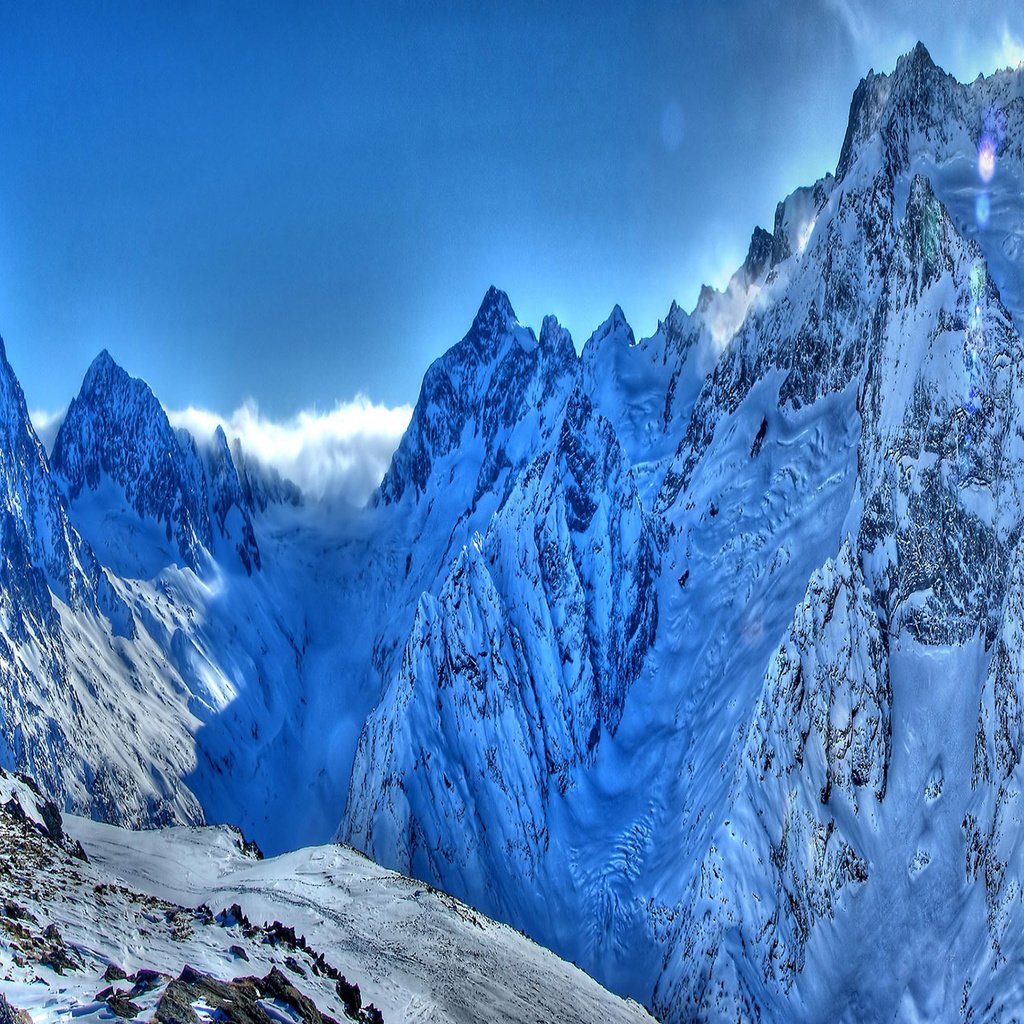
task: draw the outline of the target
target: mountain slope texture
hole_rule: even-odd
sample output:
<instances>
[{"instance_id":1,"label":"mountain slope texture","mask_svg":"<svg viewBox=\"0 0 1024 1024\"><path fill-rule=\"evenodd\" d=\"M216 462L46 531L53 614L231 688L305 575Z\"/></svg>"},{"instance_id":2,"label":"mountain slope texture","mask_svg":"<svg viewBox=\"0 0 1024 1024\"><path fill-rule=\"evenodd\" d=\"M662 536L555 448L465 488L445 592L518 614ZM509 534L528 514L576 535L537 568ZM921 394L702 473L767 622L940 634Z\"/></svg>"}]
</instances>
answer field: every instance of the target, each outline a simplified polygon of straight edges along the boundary
<instances>
[{"instance_id":1,"label":"mountain slope texture","mask_svg":"<svg viewBox=\"0 0 1024 1024\"><path fill-rule=\"evenodd\" d=\"M151 389L101 353L47 455L35 436L13 369L0 357L0 766L24 772L78 820L71 834L118 858L108 823L135 827L235 822L274 856L336 838L515 927L669 1022L1024 1020L1024 100L1024 70L958 83L919 45L888 74L869 73L855 91L836 171L786 196L723 291L705 288L691 313L673 304L652 337L637 339L618 306L578 351L553 316L535 334L492 287L465 336L428 369L410 425L373 500L360 511L307 501L221 431L206 440L173 429ZM158 890L173 903L289 884L233 862L225 877ZM347 854L321 850L277 858L274 870L323 877L370 871ZM150 836L136 844L150 856L225 857L223 833L172 831L164 855ZM142 891L153 864L140 855L130 885ZM381 1001L401 1013L405 996L382 986Z\"/></svg>"}]
</instances>

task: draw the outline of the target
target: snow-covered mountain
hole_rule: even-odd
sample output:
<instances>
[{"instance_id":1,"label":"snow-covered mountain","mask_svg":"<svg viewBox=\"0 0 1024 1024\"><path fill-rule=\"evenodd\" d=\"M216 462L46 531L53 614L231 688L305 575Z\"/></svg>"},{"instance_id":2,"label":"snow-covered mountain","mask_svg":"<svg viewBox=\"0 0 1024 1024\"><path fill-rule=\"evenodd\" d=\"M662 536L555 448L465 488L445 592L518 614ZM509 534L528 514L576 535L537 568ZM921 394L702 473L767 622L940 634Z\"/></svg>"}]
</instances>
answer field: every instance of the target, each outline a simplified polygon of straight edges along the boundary
<instances>
[{"instance_id":1,"label":"snow-covered mountain","mask_svg":"<svg viewBox=\"0 0 1024 1024\"><path fill-rule=\"evenodd\" d=\"M101 355L90 369L48 458L33 433L13 371L0 360L2 765L28 770L68 809L125 825L236 821L274 854L340 835L384 865L424 879L524 931L667 1021L952 1019L1005 1021L1023 1016L1024 858L1019 797L1024 776L1024 492L1024 72L1003 71L965 86L943 73L920 44L888 74L869 74L856 90L836 172L787 196L723 291L705 288L691 313L673 305L651 338L637 339L618 306L578 352L553 316L536 333L519 323L506 295L491 288L464 338L429 368L407 432L373 502L353 514L303 501L221 431L206 445L173 428L150 388Z\"/></svg>"},{"instance_id":2,"label":"snow-covered mountain","mask_svg":"<svg viewBox=\"0 0 1024 1024\"><path fill-rule=\"evenodd\" d=\"M597 618L615 630L646 615L625 593L603 602L601 576L616 540L590 536L586 545L536 543L550 501L538 488L521 515L519 496L558 459L544 450L454 566L438 598L421 602L401 663L360 744L343 832L383 862L419 873L520 924L615 987L647 999L663 1019L880 1019L987 1013L996 994L1008 1019L1020 1011L1009 939L1020 898L1014 775L1019 760L1020 679L1010 666L1011 570L1021 533L1022 403L1016 234L1020 216L1022 75L1006 71L964 87L943 73L920 45L889 75L870 75L857 90L838 171L781 202L772 234L755 230L749 257L722 294L706 290L692 315L673 309L654 337L636 344L620 310L586 344L564 424L580 420L576 399L586 397L589 432L614 436L626 472L595 471L583 490L637 508L640 527L612 561L650 565L645 610L656 623L637 672L615 669L623 701L614 725L563 683L565 665L597 657L586 625ZM551 755L552 722L560 713L596 739L591 756L571 761ZM568 548L590 618L546 583L549 561ZM979 159L998 166L991 183L979 178Z\"/></svg>"},{"instance_id":3,"label":"snow-covered mountain","mask_svg":"<svg viewBox=\"0 0 1024 1024\"><path fill-rule=\"evenodd\" d=\"M260 555L252 527L253 504L251 490L247 498L223 429L219 428L204 461L191 434L173 429L161 404L145 382L131 377L104 351L92 362L78 396L71 402L54 442L50 458L51 469L72 504L87 498L100 522L110 522L119 503L142 520L163 528L163 541L184 564L199 571L206 556L214 553L216 542L235 549L247 572L260 568ZM125 577L146 569L134 560L124 561L123 524L118 521L111 530L102 526L88 532L101 539L105 562ZM152 529L153 541L158 541L158 532Z\"/></svg>"}]
</instances>

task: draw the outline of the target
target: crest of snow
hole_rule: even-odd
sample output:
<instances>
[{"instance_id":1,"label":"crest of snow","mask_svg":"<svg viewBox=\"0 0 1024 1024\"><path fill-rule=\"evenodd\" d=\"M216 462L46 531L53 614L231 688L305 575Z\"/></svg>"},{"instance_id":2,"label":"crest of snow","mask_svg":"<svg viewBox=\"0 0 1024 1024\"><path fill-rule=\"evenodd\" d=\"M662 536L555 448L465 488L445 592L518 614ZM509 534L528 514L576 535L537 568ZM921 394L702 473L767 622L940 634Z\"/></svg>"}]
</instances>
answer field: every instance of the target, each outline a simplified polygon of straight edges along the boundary
<instances>
[{"instance_id":1,"label":"crest of snow","mask_svg":"<svg viewBox=\"0 0 1024 1024\"><path fill-rule=\"evenodd\" d=\"M353 400L337 403L331 411L303 410L287 420L275 420L263 414L255 401L249 400L228 416L193 407L167 413L173 426L186 428L200 441L211 441L218 425L223 425L228 438L239 438L244 449L297 484L303 492L313 498L339 499L355 506L361 506L379 484L409 422L412 410L409 404L392 407L374 402L360 393Z\"/></svg>"}]
</instances>

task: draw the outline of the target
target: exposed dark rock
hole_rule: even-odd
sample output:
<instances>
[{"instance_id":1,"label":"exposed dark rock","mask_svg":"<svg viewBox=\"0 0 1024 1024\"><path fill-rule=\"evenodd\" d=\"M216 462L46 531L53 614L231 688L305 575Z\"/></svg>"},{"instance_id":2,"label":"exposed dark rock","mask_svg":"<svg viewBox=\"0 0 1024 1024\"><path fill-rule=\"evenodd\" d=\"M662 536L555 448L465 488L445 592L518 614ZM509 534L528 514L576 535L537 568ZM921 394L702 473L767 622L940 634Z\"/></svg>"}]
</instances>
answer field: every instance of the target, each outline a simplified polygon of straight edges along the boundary
<instances>
[{"instance_id":1,"label":"exposed dark rock","mask_svg":"<svg viewBox=\"0 0 1024 1024\"><path fill-rule=\"evenodd\" d=\"M117 1016L126 1019L132 1019L142 1012L142 1007L132 1001L128 993L124 991L118 991L106 1000L108 1008Z\"/></svg>"},{"instance_id":2,"label":"exposed dark rock","mask_svg":"<svg viewBox=\"0 0 1024 1024\"><path fill-rule=\"evenodd\" d=\"M344 1007L347 1015L353 1019L358 1019L362 1004L361 994L359 984L350 984L344 976L343 976L336 981L336 992Z\"/></svg>"},{"instance_id":3,"label":"exposed dark rock","mask_svg":"<svg viewBox=\"0 0 1024 1024\"><path fill-rule=\"evenodd\" d=\"M15 1008L10 1004L2 993L0 993L0 1024L33 1024L32 1018L26 1011Z\"/></svg>"},{"instance_id":4,"label":"exposed dark rock","mask_svg":"<svg viewBox=\"0 0 1024 1024\"><path fill-rule=\"evenodd\" d=\"M171 982L161 997L154 1019L161 1024L190 1024L198 1019L191 1006L200 999L216 1013L218 1019L234 1024L273 1024L273 1018L258 1004L261 999L275 1001L283 1005L304 1024L335 1024L333 1019L320 1012L313 1000L300 991L275 966L264 978L246 977L224 982L186 966L177 980ZM379 1018L362 1018L376 1022Z\"/></svg>"},{"instance_id":5,"label":"exposed dark rock","mask_svg":"<svg viewBox=\"0 0 1024 1024\"><path fill-rule=\"evenodd\" d=\"M167 980L167 977L154 970L146 969L140 969L132 976L128 980L133 981L132 995L138 996L155 989L161 986Z\"/></svg>"}]
</instances>

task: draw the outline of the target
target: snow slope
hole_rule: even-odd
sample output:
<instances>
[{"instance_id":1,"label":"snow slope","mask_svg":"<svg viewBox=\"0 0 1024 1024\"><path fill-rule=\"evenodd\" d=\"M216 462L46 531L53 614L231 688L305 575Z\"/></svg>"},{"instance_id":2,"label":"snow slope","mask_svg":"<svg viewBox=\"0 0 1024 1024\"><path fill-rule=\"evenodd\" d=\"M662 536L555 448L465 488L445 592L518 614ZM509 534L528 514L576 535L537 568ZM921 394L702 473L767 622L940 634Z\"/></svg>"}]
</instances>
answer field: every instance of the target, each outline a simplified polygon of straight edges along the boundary
<instances>
[{"instance_id":1,"label":"snow slope","mask_svg":"<svg viewBox=\"0 0 1024 1024\"><path fill-rule=\"evenodd\" d=\"M37 797L22 781L0 775L0 795L26 810L27 822L0 808L3 915L0 919L0 987L13 1005L29 1010L35 1023L59 1020L103 1021L114 1015L95 994L109 987L102 974L111 962L127 972L157 971L153 988L132 998L148 1021L168 985L186 966L222 980L264 975L275 967L335 1019L351 1019L318 954L359 988L363 1005L373 1003L388 1021L476 1022L650 1021L643 1008L612 996L581 972L507 927L493 922L448 896L382 869L344 846L312 848L269 860L256 859L235 831L181 827L140 833L70 817L63 822L73 841L80 840L88 861L73 858L43 831ZM219 911L237 906L253 926ZM285 929L268 930L262 922L281 922Z\"/></svg>"}]
</instances>

